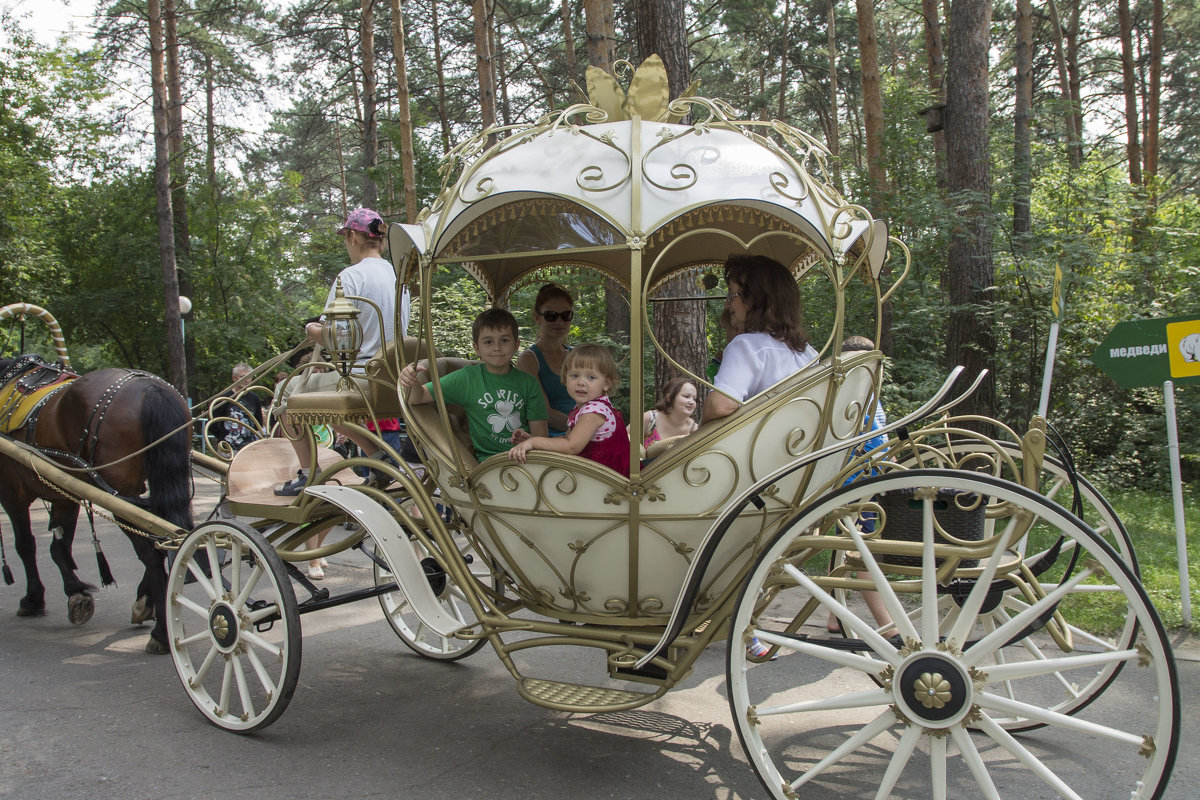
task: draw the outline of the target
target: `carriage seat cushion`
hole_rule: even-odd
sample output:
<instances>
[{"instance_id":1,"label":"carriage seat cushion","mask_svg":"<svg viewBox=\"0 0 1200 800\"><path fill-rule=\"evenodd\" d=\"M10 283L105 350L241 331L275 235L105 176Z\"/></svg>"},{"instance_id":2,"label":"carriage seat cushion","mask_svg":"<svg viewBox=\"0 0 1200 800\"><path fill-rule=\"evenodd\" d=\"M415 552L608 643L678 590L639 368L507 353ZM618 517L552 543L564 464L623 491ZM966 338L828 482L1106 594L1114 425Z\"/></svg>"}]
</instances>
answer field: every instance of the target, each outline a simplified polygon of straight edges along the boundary
<instances>
[{"instance_id":1,"label":"carriage seat cushion","mask_svg":"<svg viewBox=\"0 0 1200 800\"><path fill-rule=\"evenodd\" d=\"M325 389L308 392L301 389L288 398L288 412L297 414L299 419L310 424L339 424L343 422L362 422L372 418L385 419L402 416L396 391L399 365L395 339L365 364L365 377L355 375L357 388ZM429 348L414 337L404 337L403 342L405 363L428 355ZM433 351L436 357L441 357L435 347Z\"/></svg>"}]
</instances>

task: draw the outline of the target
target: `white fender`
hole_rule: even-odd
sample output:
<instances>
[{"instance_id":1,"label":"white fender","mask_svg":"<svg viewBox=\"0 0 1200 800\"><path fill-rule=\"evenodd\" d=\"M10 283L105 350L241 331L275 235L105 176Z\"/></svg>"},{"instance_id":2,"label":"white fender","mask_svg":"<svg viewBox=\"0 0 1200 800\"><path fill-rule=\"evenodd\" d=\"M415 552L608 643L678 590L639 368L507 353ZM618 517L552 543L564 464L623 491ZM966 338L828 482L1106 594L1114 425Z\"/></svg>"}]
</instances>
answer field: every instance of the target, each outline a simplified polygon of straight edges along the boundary
<instances>
[{"instance_id":1,"label":"white fender","mask_svg":"<svg viewBox=\"0 0 1200 800\"><path fill-rule=\"evenodd\" d=\"M445 613L433 592L404 529L390 513L363 493L351 487L332 485L307 486L304 491L336 505L352 516L372 538L386 561L398 585L421 621L441 636L448 637L463 627L462 622Z\"/></svg>"}]
</instances>

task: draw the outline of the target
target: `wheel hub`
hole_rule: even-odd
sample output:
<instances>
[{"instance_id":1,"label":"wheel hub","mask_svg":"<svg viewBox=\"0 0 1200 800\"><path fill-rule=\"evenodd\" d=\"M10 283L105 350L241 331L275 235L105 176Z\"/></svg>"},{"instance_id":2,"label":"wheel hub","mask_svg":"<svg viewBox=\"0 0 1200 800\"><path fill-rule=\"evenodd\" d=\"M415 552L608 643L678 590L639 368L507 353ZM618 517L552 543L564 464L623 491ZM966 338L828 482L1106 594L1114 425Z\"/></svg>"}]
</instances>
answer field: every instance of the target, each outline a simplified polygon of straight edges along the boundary
<instances>
[{"instance_id":1,"label":"wheel hub","mask_svg":"<svg viewBox=\"0 0 1200 800\"><path fill-rule=\"evenodd\" d=\"M963 667L948 653L923 651L913 655L902 664L893 680L892 689L900 709L909 720L924 727L938 729L947 728L959 722L970 710L973 700L974 687Z\"/></svg>"},{"instance_id":2,"label":"wheel hub","mask_svg":"<svg viewBox=\"0 0 1200 800\"><path fill-rule=\"evenodd\" d=\"M218 649L225 653L231 651L238 641L239 635L237 615L231 607L224 603L218 603L213 606L209 616L209 632Z\"/></svg>"}]
</instances>

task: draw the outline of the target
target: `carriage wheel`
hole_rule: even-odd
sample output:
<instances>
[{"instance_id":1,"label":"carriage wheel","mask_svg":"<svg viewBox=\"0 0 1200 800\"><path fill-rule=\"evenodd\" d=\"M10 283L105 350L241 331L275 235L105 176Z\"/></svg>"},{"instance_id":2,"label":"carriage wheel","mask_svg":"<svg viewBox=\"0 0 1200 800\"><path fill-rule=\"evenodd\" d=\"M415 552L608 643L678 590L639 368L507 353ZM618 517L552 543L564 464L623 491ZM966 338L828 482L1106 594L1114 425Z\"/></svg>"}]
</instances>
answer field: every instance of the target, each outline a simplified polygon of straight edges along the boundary
<instances>
[{"instance_id":1,"label":"carriage wheel","mask_svg":"<svg viewBox=\"0 0 1200 800\"><path fill-rule=\"evenodd\" d=\"M1116 512L1102 494L1083 477L1077 475L1073 486L1068 472L1060 460L1047 453L1042 460L1042 480L1039 490L1043 496L1068 509L1074 508L1077 492L1081 519L1113 547L1136 577L1139 573L1135 550L1128 532ZM1071 675L1051 674L1044 679L1056 682L1058 690L1047 695L1054 698L1050 707L1054 710L1070 714L1084 707L1105 690L1124 666L1124 660L1099 664L1090 675L1079 671ZM1079 604L1079 600L1067 600L1067 637L1083 639L1090 646L1117 651L1126 650L1135 642L1138 631L1137 619L1130 614L1116 629L1107 629L1098 637L1086 628L1070 624L1072 604ZM996 444L1019 463L1022 457L1020 446L1013 442L998 441L977 447L973 454L969 443L956 449L953 458L961 467L977 469L989 463L994 467L997 462L990 456ZM1011 593L994 612L988 624L999 625L1026 605ZM1026 545L1026 556L1033 562L1057 540L1036 532ZM1012 732L1039 727L1039 723L1016 717L997 721ZM1077 591L1096 593L1121 591L1111 583L1105 587L1090 583ZM1032 658L1042 657L1038 649L1031 641L1022 643ZM1052 587L1054 571L1038 579L1047 588ZM1014 686L1008 685L1005 691L1014 692ZM1059 558L1070 558L1069 551ZM996 656L1003 659L1003 651Z\"/></svg>"},{"instance_id":2,"label":"carriage wheel","mask_svg":"<svg viewBox=\"0 0 1200 800\"><path fill-rule=\"evenodd\" d=\"M260 533L235 521L215 521L199 525L182 543L168 577L168 631L171 652L178 676L195 705L213 725L238 733L248 733L268 726L284 712L295 691L301 662L301 630L296 600L282 560ZM207 566L220 565L215 574Z\"/></svg>"},{"instance_id":3,"label":"carriage wheel","mask_svg":"<svg viewBox=\"0 0 1200 800\"><path fill-rule=\"evenodd\" d=\"M486 639L463 639L443 636L427 627L419 618L401 590L378 596L386 620L405 645L418 654L427 658L445 661L456 661L472 655L487 643ZM476 622L477 618L462 588L451 579L429 552L418 540L412 540L413 545L444 611L466 626ZM392 574L376 560L374 567L374 582L377 587L393 580ZM482 565L482 559L464 552L472 566ZM488 573L484 572L481 577L485 580Z\"/></svg>"},{"instance_id":4,"label":"carriage wheel","mask_svg":"<svg viewBox=\"0 0 1200 800\"><path fill-rule=\"evenodd\" d=\"M1057 505L1013 483L961 471L915 470L859 482L820 499L790 522L754 564L733 615L727 659L730 705L744 749L764 785L775 798L841 796L946 798L949 785L957 796L1000 797L998 786L1015 786L1025 770L1063 797L1160 798L1175 760L1180 728L1177 674L1162 624L1131 569L1095 531ZM846 509L888 491L943 488L986 495L1001 513L994 518L996 534L1064 535L1079 557L1067 576L1065 562L1044 576L1029 599L1011 585L1002 597L989 596L990 579L957 601L940 591L932 559L923 560L920 577L907 579L917 590L906 600L884 576L867 542L857 542L866 566L898 624L899 637L883 638L874 625L827 592L828 551L814 534L851 515ZM1126 662L1130 668L1110 671L1113 685L1085 708L1054 710L1062 680ZM837 648L795 624L798 609L813 610L822 625L828 607L866 650ZM1136 619L1139 634L1133 646L1115 650L1091 620L1097 606L1107 606L1108 619ZM1025 636L1027 623L1057 610L1072 621L1073 649L1063 650L1044 629ZM778 648L778 659L754 664L744 644L751 636ZM1017 739L1004 727L1015 719L1040 726ZM932 524L931 499L920 503L922 524ZM984 568L1014 560L995 556ZM770 607L761 608L765 596L774 596Z\"/></svg>"}]
</instances>

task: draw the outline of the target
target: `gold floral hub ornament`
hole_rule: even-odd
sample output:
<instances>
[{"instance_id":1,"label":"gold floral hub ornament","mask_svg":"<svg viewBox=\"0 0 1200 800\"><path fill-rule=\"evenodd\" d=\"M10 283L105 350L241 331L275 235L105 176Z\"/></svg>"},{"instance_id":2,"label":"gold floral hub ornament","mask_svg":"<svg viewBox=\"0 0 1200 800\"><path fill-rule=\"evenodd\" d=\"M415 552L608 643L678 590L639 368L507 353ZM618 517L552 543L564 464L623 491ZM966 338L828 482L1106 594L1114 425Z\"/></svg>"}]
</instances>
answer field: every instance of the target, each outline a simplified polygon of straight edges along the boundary
<instances>
[{"instance_id":1,"label":"gold floral hub ornament","mask_svg":"<svg viewBox=\"0 0 1200 800\"><path fill-rule=\"evenodd\" d=\"M974 693L979 690L974 675L963 667L953 655L939 650L921 650L910 655L896 671L890 687L896 702L897 710L904 716L906 723L918 725L930 731L943 731L962 723L972 706Z\"/></svg>"},{"instance_id":2,"label":"gold floral hub ornament","mask_svg":"<svg viewBox=\"0 0 1200 800\"><path fill-rule=\"evenodd\" d=\"M917 700L927 709L941 709L953 698L951 683L944 679L940 673L932 673L925 672L916 681L914 687Z\"/></svg>"}]
</instances>

